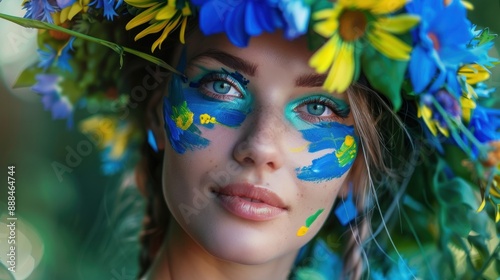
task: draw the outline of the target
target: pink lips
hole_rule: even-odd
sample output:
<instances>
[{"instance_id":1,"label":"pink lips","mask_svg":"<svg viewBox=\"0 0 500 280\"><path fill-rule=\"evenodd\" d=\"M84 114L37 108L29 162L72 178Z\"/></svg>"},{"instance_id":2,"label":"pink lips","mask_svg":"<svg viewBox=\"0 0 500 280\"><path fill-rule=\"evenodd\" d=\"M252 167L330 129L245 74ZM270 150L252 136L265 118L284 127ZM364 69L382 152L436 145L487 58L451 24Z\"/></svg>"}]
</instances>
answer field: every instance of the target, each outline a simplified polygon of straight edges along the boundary
<instances>
[{"instance_id":1,"label":"pink lips","mask_svg":"<svg viewBox=\"0 0 500 280\"><path fill-rule=\"evenodd\" d=\"M271 191L270 190L247 183L240 183L238 184L231 184L219 189L215 190L220 203L227 210L233 214L242 218L255 221L265 221L270 220L287 211L287 207L278 195Z\"/></svg>"}]
</instances>

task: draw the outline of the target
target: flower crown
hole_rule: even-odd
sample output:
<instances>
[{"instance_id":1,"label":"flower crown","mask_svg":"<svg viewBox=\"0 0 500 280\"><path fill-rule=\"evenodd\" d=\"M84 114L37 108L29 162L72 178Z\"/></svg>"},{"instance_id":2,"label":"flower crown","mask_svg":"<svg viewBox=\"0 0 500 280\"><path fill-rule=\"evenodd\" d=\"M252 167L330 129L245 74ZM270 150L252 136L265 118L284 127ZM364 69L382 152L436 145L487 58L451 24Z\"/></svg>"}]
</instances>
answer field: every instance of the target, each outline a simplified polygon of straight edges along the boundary
<instances>
[{"instance_id":1,"label":"flower crown","mask_svg":"<svg viewBox=\"0 0 500 280\"><path fill-rule=\"evenodd\" d=\"M498 248L491 253L485 245L490 235L485 231L488 220L476 220L490 211L499 235L500 207L500 110L493 107L500 103L485 83L490 78L490 70L499 61L487 55L495 37L486 29L479 29L467 20L466 11L473 8L467 1L403 0L239 0L232 1L206 0L24 0L26 15L22 19L0 13L0 17L28 27L38 27L39 61L21 74L15 86L29 86L41 96L45 109L51 111L54 119L66 119L69 127L73 126L73 114L77 108L99 107L99 113L80 122L78 126L83 132L102 131L104 139L99 144L102 149L103 171L110 175L120 170L133 154L133 148L142 138L137 125L123 114L131 100L116 83L118 75L114 69L123 63L123 54L130 53L176 73L170 65L152 55L142 51L116 44L129 34L136 34L134 40L153 39L150 50L153 54L175 32L181 43L185 43L185 33L189 21L196 19L202 32L207 35L224 32L234 45L245 48L252 36L281 29L288 40L307 35L310 48L315 52L308 64L318 72L327 74L324 89L331 92L343 92L363 74L372 88L389 99L395 111L400 109L404 100L415 103L424 132L423 144L438 151L436 163L428 164L427 182L418 186L432 192L438 207L419 203L408 194L403 203L414 215L428 218L426 226L440 228L436 238L445 244L452 244L467 253L473 271L480 273L492 262L499 263ZM473 262L471 248L479 251L484 263ZM445 246L441 249L447 260L453 262L453 252ZM109 56L114 51L120 55Z\"/></svg>"}]
</instances>

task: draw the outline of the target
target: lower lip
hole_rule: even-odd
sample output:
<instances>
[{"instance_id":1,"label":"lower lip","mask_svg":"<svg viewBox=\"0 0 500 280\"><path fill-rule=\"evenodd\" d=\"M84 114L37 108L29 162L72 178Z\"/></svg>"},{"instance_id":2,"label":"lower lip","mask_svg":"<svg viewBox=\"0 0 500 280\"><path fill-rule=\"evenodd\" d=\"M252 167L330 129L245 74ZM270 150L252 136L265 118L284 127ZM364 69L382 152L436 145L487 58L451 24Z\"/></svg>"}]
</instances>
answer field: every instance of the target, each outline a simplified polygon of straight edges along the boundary
<instances>
[{"instance_id":1,"label":"lower lip","mask_svg":"<svg viewBox=\"0 0 500 280\"><path fill-rule=\"evenodd\" d=\"M218 199L221 204L226 210L235 215L242 218L255 221L265 221L273 219L281 214L285 212L285 209L269 205L269 204L257 202L252 202L244 199L238 196L233 196L221 194L218 194Z\"/></svg>"}]
</instances>

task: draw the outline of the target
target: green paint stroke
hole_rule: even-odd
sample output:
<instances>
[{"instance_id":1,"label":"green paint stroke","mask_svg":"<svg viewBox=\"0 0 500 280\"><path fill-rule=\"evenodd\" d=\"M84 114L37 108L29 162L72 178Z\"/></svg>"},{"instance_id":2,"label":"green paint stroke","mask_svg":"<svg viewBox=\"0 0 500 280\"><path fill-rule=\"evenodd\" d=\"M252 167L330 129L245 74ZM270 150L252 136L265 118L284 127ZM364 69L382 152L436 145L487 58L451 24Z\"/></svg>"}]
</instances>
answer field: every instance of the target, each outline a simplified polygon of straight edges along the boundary
<instances>
[{"instance_id":1,"label":"green paint stroke","mask_svg":"<svg viewBox=\"0 0 500 280\"><path fill-rule=\"evenodd\" d=\"M307 218L305 224L305 225L308 229L311 225L324 210L325 209L319 209L316 213Z\"/></svg>"}]
</instances>

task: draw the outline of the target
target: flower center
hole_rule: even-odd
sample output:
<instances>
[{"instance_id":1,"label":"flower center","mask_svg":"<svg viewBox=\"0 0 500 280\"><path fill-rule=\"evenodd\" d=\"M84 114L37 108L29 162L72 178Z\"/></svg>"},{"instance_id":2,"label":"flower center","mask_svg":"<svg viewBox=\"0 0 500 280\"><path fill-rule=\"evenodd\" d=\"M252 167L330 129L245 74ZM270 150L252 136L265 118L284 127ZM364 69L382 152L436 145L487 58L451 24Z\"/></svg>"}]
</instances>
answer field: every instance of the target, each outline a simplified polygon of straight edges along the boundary
<instances>
[{"instance_id":1,"label":"flower center","mask_svg":"<svg viewBox=\"0 0 500 280\"><path fill-rule=\"evenodd\" d=\"M339 32L343 40L348 42L357 40L364 34L368 23L367 19L364 13L360 11L346 10L342 14L339 18Z\"/></svg>"},{"instance_id":2,"label":"flower center","mask_svg":"<svg viewBox=\"0 0 500 280\"><path fill-rule=\"evenodd\" d=\"M433 33L430 32L427 34L428 36L431 40L433 42L433 46L436 51L439 51L440 49L440 43L438 39L437 35L436 35Z\"/></svg>"}]
</instances>

